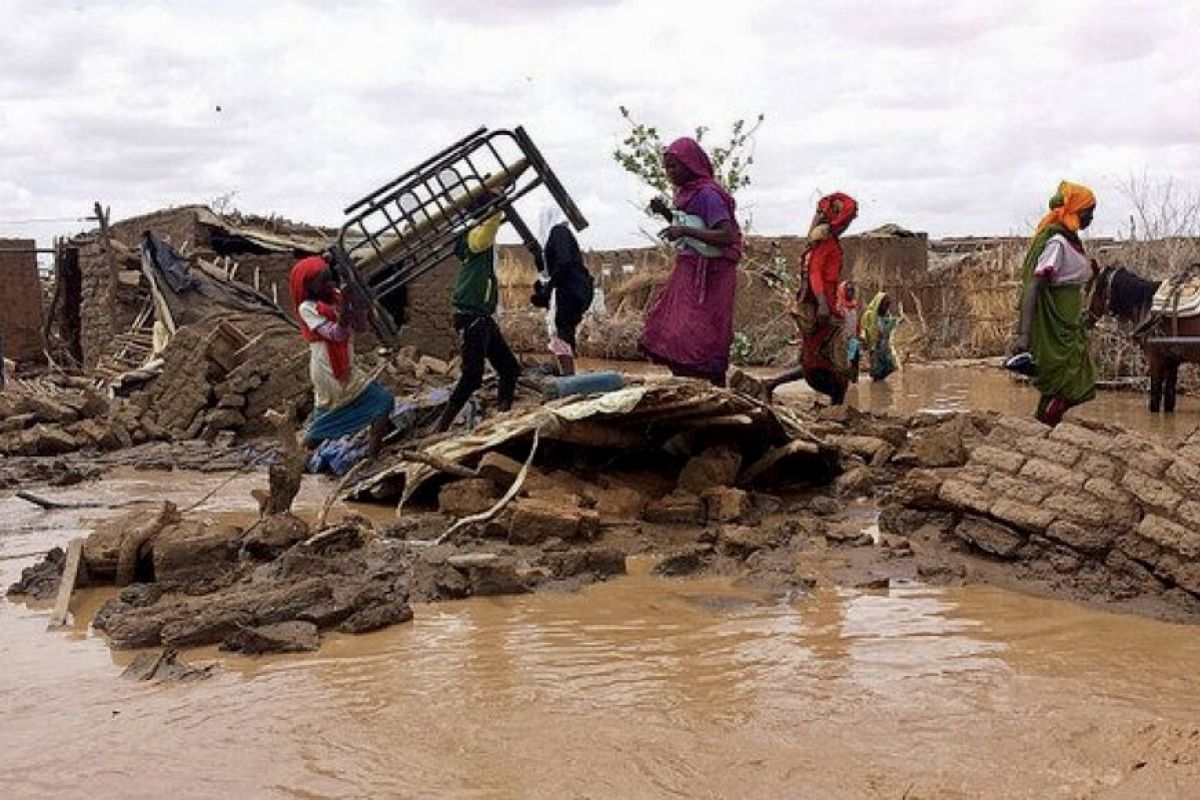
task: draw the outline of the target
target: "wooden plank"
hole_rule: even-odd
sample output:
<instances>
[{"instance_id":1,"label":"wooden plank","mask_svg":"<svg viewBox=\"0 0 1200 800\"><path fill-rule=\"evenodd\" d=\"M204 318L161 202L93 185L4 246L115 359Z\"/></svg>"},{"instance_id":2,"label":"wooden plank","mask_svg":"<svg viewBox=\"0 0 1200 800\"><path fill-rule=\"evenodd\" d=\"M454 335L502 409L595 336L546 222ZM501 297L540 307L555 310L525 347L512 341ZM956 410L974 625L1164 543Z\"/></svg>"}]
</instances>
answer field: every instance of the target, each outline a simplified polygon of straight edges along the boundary
<instances>
[{"instance_id":1,"label":"wooden plank","mask_svg":"<svg viewBox=\"0 0 1200 800\"><path fill-rule=\"evenodd\" d=\"M49 628L60 627L66 624L69 613L69 605L80 570L84 538L75 538L69 543L64 571L60 583L58 595L51 617Z\"/></svg>"}]
</instances>

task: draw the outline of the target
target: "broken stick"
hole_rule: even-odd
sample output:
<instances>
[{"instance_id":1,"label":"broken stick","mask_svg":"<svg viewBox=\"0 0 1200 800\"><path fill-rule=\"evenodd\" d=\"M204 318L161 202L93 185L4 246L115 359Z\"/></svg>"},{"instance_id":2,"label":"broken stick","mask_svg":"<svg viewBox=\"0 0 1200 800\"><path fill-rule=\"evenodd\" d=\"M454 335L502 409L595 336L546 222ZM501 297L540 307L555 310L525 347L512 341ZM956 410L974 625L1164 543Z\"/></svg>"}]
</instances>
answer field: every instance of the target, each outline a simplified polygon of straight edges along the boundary
<instances>
[{"instance_id":1,"label":"broken stick","mask_svg":"<svg viewBox=\"0 0 1200 800\"><path fill-rule=\"evenodd\" d=\"M75 538L69 542L64 570L60 583L55 605L51 615L49 627L54 628L61 627L66 624L69 613L70 602L81 565L83 538Z\"/></svg>"},{"instance_id":2,"label":"broken stick","mask_svg":"<svg viewBox=\"0 0 1200 800\"><path fill-rule=\"evenodd\" d=\"M92 502L64 502L52 500L23 490L16 492L15 496L20 499L24 500L40 507L46 510L59 510L72 509L95 508L103 507L104 504Z\"/></svg>"}]
</instances>

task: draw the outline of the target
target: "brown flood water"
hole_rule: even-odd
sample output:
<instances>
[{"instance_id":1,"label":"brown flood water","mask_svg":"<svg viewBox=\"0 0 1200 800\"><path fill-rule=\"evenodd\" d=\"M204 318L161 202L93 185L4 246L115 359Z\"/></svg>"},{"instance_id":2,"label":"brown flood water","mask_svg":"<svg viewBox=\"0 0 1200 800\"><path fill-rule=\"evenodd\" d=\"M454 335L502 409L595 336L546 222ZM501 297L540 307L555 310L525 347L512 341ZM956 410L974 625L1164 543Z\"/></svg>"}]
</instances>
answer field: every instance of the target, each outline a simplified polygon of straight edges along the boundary
<instances>
[{"instance_id":1,"label":"brown flood water","mask_svg":"<svg viewBox=\"0 0 1200 800\"><path fill-rule=\"evenodd\" d=\"M683 581L654 579L641 559L631 562L629 576L574 594L496 598L418 607L414 623L361 637L329 635L316 655L226 659L210 648L186 654L191 661L218 660L222 668L209 681L171 686L126 682L117 676L132 655L114 654L81 624L61 634L45 632L48 608L0 603L0 797L240 798L531 797L1046 798L1191 798L1200 786L1200 631L987 588L946 590L916 585L880 592L824 591L796 603L772 603L717 579ZM909 408L1025 407L1033 391L979 377L979 371L911 369L885 387L858 386L859 402ZM15 556L64 542L110 512L42 512L10 497L0 497L0 578L6 585L30 559ZM61 492L63 498L114 501L168 494L185 503L213 487L222 476L130 472ZM247 492L263 480L255 475L235 482L205 510L240 514L252 507ZM1131 425L1142 397L1108 394L1096 407ZM104 596L88 591L76 605L86 619ZM315 508L324 485L312 480L300 500Z\"/></svg>"}]
</instances>

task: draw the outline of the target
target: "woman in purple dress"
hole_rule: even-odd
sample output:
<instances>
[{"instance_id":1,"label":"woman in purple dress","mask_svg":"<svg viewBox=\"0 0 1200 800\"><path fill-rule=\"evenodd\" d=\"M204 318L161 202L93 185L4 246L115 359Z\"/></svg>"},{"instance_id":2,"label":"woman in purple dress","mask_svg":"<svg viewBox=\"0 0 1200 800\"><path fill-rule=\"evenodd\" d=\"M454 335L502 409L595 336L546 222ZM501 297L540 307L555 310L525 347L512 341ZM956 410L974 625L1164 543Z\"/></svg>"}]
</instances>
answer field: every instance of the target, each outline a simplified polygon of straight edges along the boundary
<instances>
[{"instance_id":1,"label":"woman in purple dress","mask_svg":"<svg viewBox=\"0 0 1200 800\"><path fill-rule=\"evenodd\" d=\"M663 157L664 170L675 189L672 210L660 197L651 203L651 210L671 223L661 234L676 246L675 269L648 312L639 345L652 361L666 365L675 375L704 379L724 387L733 335L733 316L737 279L737 265L742 253L742 235L735 217L735 199L716 181L709 157L693 138L680 138L667 148Z\"/></svg>"}]
</instances>

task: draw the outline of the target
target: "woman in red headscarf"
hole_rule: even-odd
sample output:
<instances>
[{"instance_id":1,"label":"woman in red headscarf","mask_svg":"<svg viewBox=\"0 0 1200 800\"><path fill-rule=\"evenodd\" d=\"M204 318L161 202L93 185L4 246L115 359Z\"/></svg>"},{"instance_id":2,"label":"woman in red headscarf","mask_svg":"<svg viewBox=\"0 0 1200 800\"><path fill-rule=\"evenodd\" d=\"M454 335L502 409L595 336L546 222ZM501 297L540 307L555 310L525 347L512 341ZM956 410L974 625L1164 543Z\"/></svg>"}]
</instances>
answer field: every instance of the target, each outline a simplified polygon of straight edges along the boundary
<instances>
[{"instance_id":1,"label":"woman in red headscarf","mask_svg":"<svg viewBox=\"0 0 1200 800\"><path fill-rule=\"evenodd\" d=\"M736 204L729 192L716 181L709 157L693 138L679 138L666 149L663 158L664 169L675 190L671 209L661 197L651 203L650 211L665 218L671 224L660 234L676 246L675 269L648 312L639 346L654 361L668 366L674 375L704 379L724 387L733 335L733 313L737 281L737 266L742 250L742 236L735 216Z\"/></svg>"},{"instance_id":2,"label":"woman in red headscarf","mask_svg":"<svg viewBox=\"0 0 1200 800\"><path fill-rule=\"evenodd\" d=\"M330 439L339 439L369 427L368 451L375 453L381 444L395 400L388 391L355 368L352 338L353 329L361 327L360 315L355 313L338 287L336 274L325 256L317 255L303 258L293 266L289 280L290 293L302 337L310 344L310 378L313 384L315 405L313 422L305 433L305 443L311 445Z\"/></svg>"},{"instance_id":3,"label":"woman in red headscarf","mask_svg":"<svg viewBox=\"0 0 1200 800\"><path fill-rule=\"evenodd\" d=\"M854 370L850 360L850 338L857 332L847 330L845 310L839 301L839 286L843 264L843 253L839 238L857 215L857 202L847 194L836 192L820 199L808 236L808 243L802 259L804 279L796 297L796 306L793 313L802 338L801 366L764 383L763 388L767 397L781 384L803 379L817 392L827 395L834 406L842 404ZM857 319L850 323L857 327Z\"/></svg>"}]
</instances>

